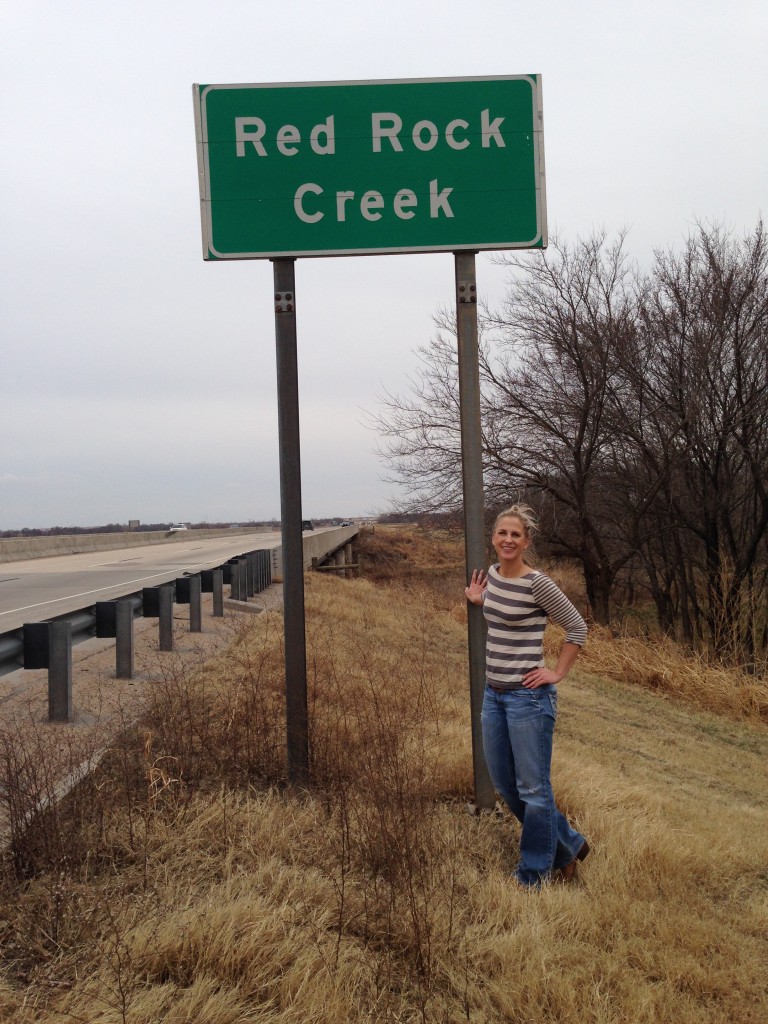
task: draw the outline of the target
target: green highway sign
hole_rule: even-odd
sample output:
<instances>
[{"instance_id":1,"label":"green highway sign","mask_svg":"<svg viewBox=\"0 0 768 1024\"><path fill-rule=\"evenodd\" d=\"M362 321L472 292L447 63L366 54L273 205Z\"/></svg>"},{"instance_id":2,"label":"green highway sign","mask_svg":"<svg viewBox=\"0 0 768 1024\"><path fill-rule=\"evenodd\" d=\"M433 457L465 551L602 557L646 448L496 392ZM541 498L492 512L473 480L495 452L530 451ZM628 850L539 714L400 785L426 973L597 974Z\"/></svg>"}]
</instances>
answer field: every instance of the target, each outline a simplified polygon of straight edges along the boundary
<instances>
[{"instance_id":1,"label":"green highway sign","mask_svg":"<svg viewBox=\"0 0 768 1024\"><path fill-rule=\"evenodd\" d=\"M546 247L547 243L541 90L540 75L496 77L241 85L193 85L204 256L205 260Z\"/></svg>"}]
</instances>

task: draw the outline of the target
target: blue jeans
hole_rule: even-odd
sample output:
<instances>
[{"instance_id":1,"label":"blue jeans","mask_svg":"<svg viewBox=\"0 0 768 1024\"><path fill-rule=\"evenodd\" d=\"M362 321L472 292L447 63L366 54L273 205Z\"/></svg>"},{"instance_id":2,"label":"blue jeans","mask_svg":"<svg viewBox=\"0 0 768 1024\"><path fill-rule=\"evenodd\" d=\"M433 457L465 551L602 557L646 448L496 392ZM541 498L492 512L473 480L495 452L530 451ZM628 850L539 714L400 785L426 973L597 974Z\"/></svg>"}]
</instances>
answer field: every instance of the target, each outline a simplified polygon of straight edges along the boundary
<instances>
[{"instance_id":1,"label":"blue jeans","mask_svg":"<svg viewBox=\"0 0 768 1024\"><path fill-rule=\"evenodd\" d=\"M585 841L584 837L570 826L555 804L550 778L552 747L557 708L557 689L554 684L533 689L522 689L499 693L486 686L482 710L482 731L485 758L494 787L521 824L520 859L516 872L517 880L527 886L537 886L550 877L552 870L560 868L574 859Z\"/></svg>"}]
</instances>

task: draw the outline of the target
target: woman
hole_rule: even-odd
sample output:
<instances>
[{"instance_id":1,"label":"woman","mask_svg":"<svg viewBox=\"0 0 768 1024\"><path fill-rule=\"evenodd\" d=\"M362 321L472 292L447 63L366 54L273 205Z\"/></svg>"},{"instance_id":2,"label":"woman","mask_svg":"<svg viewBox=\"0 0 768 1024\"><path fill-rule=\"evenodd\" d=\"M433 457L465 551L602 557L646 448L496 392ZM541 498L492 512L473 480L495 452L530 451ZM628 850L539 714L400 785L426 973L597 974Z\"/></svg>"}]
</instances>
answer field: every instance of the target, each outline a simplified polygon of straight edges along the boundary
<instances>
[{"instance_id":1,"label":"woman","mask_svg":"<svg viewBox=\"0 0 768 1024\"><path fill-rule=\"evenodd\" d=\"M590 850L586 838L574 830L556 807L550 779L552 745L557 705L557 685L572 667L586 638L586 623L573 605L549 578L526 564L525 557L537 525L531 509L518 504L498 514L491 541L499 561L486 574L476 569L464 594L472 604L482 605L488 628L486 655L486 684L482 712L483 749L494 787L521 823L520 860L514 875L522 886L536 888L551 878L553 870L559 870L566 881L572 880L578 861L585 858ZM554 670L546 668L542 653L543 634L548 617L566 629L566 637Z\"/></svg>"}]
</instances>

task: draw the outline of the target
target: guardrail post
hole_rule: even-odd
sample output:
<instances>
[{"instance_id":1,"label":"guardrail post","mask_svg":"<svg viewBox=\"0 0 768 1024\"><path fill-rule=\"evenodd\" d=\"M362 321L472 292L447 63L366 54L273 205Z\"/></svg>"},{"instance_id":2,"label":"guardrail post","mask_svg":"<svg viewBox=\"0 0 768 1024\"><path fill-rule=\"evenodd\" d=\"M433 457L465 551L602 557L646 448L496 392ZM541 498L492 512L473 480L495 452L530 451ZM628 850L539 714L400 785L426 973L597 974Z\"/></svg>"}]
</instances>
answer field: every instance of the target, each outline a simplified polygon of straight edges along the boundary
<instances>
[{"instance_id":1,"label":"guardrail post","mask_svg":"<svg viewBox=\"0 0 768 1024\"><path fill-rule=\"evenodd\" d=\"M49 668L49 657L50 639L49 622L26 623L23 626L23 669L29 669Z\"/></svg>"},{"instance_id":2,"label":"guardrail post","mask_svg":"<svg viewBox=\"0 0 768 1024\"><path fill-rule=\"evenodd\" d=\"M252 553L254 580L254 590L256 594L261 593L264 588L263 583L263 574L261 554L261 550L257 550Z\"/></svg>"},{"instance_id":3,"label":"guardrail post","mask_svg":"<svg viewBox=\"0 0 768 1024\"><path fill-rule=\"evenodd\" d=\"M247 559L242 557L237 560L239 575L239 600L244 601L248 601L247 572Z\"/></svg>"},{"instance_id":4,"label":"guardrail post","mask_svg":"<svg viewBox=\"0 0 768 1024\"><path fill-rule=\"evenodd\" d=\"M116 655L116 678L125 679L133 679L134 665L133 602L131 599L115 601Z\"/></svg>"},{"instance_id":5,"label":"guardrail post","mask_svg":"<svg viewBox=\"0 0 768 1024\"><path fill-rule=\"evenodd\" d=\"M246 556L246 593L249 598L254 596L257 592L256 585L255 556L253 552L249 552Z\"/></svg>"},{"instance_id":6,"label":"guardrail post","mask_svg":"<svg viewBox=\"0 0 768 1024\"><path fill-rule=\"evenodd\" d=\"M230 600L240 600L240 569L237 561L232 561L229 565L230 587Z\"/></svg>"},{"instance_id":7,"label":"guardrail post","mask_svg":"<svg viewBox=\"0 0 768 1024\"><path fill-rule=\"evenodd\" d=\"M172 586L160 586L158 588L159 651L173 651L173 608L174 592Z\"/></svg>"},{"instance_id":8,"label":"guardrail post","mask_svg":"<svg viewBox=\"0 0 768 1024\"><path fill-rule=\"evenodd\" d=\"M198 574L189 577L190 628L190 632L197 633L202 632L201 588L201 580Z\"/></svg>"},{"instance_id":9,"label":"guardrail post","mask_svg":"<svg viewBox=\"0 0 768 1024\"><path fill-rule=\"evenodd\" d=\"M116 601L98 601L95 606L95 634L97 638L116 638Z\"/></svg>"},{"instance_id":10,"label":"guardrail post","mask_svg":"<svg viewBox=\"0 0 768 1024\"><path fill-rule=\"evenodd\" d=\"M155 587L143 588L142 595L142 613L143 617L150 617L155 618L159 616L159 588Z\"/></svg>"},{"instance_id":11,"label":"guardrail post","mask_svg":"<svg viewBox=\"0 0 768 1024\"><path fill-rule=\"evenodd\" d=\"M68 620L49 622L48 708L50 721L71 722L73 717L72 696L72 654L71 625Z\"/></svg>"},{"instance_id":12,"label":"guardrail post","mask_svg":"<svg viewBox=\"0 0 768 1024\"><path fill-rule=\"evenodd\" d=\"M212 570L213 617L223 617L224 613L223 594L223 582L224 572L222 568Z\"/></svg>"}]
</instances>

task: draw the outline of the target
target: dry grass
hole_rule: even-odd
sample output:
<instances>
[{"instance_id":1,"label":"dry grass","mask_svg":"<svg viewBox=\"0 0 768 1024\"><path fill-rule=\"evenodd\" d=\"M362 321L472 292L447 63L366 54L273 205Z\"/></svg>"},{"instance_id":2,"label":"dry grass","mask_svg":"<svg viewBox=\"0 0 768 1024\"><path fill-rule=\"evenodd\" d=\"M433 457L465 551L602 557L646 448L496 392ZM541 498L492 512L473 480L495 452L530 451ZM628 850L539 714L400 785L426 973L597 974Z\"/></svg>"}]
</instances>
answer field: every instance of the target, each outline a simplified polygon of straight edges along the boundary
<instances>
[{"instance_id":1,"label":"dry grass","mask_svg":"<svg viewBox=\"0 0 768 1024\"><path fill-rule=\"evenodd\" d=\"M729 668L701 656L690 653L668 638L645 639L629 636L617 636L607 629L593 626L582 664L603 676L643 686L682 700L689 705L738 718L746 718L768 722L768 682L740 670ZM552 638L556 643L556 634L553 630Z\"/></svg>"},{"instance_id":2,"label":"dry grass","mask_svg":"<svg viewBox=\"0 0 768 1024\"><path fill-rule=\"evenodd\" d=\"M670 696L700 709L739 718L768 722L768 680L691 652L665 636L635 636L592 624L588 643L580 662L583 667L609 678L638 685ZM379 536L365 562L372 568L368 575L380 582L415 578L423 582L430 581L430 590L443 597L442 607L460 621L464 621L465 607L462 597L463 559L461 537L450 533L440 534L378 526ZM543 564L539 567L551 576L581 611L585 611L586 599L583 577L572 565ZM562 644L563 634L556 626L548 629L546 649L551 654Z\"/></svg>"},{"instance_id":3,"label":"dry grass","mask_svg":"<svg viewBox=\"0 0 768 1024\"><path fill-rule=\"evenodd\" d=\"M591 660L612 642L605 636L563 686L553 774L559 802L594 845L577 884L528 894L510 886L517 832L509 817L467 815L464 804L472 789L463 607L445 538L437 539L446 560L430 587L430 541L416 534L399 548L408 574L390 585L308 576L307 595L313 787L303 794L284 787L280 621L273 613L253 619L224 655L193 674L168 670L141 730L127 733L98 771L46 826L65 833L66 843L42 845L43 818L27 834L24 864L7 862L1 918L0 1021L17 1024L87 1021L91 1024L378 1022L557 1022L561 1024L756 1024L766 1019L768 886L765 858L768 732L761 724L708 713L620 679ZM377 528L377 544L393 536Z\"/></svg>"}]
</instances>

